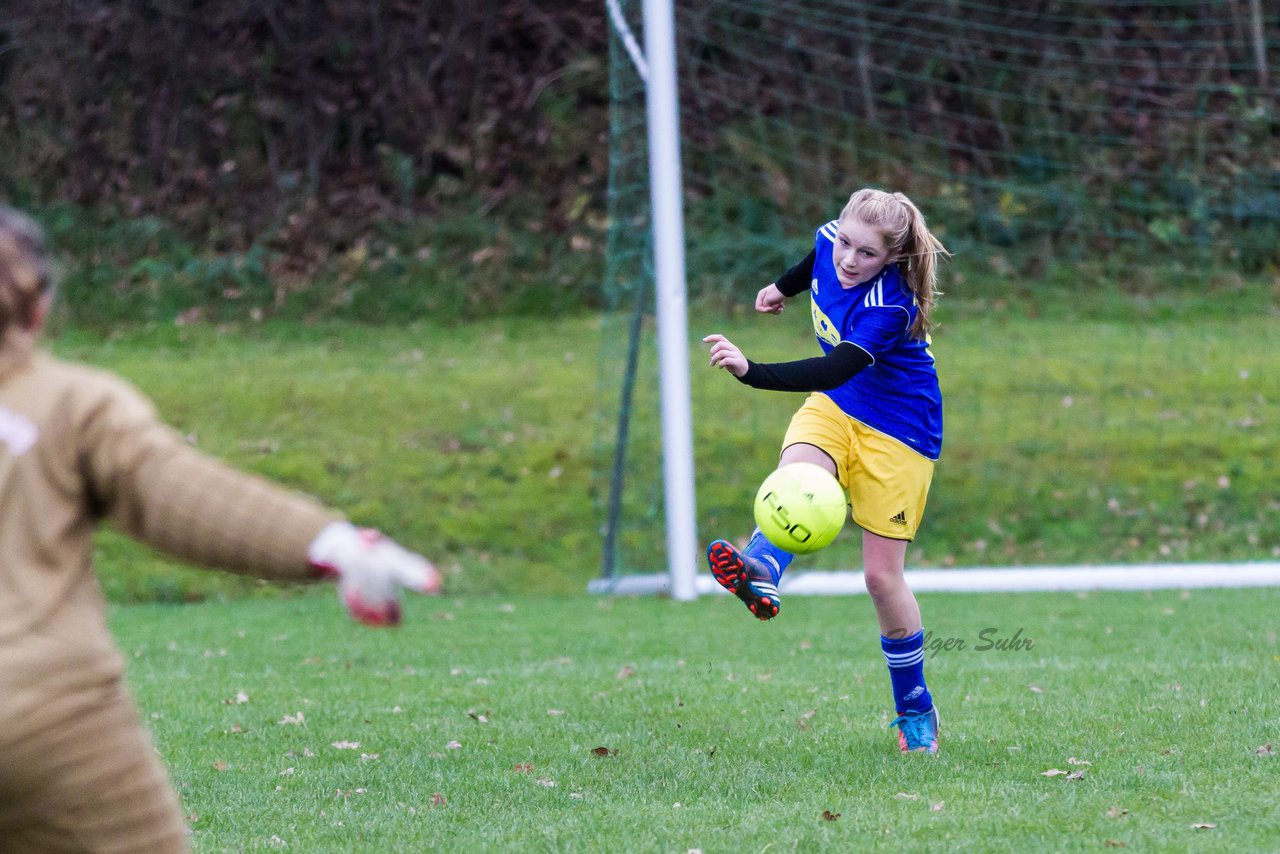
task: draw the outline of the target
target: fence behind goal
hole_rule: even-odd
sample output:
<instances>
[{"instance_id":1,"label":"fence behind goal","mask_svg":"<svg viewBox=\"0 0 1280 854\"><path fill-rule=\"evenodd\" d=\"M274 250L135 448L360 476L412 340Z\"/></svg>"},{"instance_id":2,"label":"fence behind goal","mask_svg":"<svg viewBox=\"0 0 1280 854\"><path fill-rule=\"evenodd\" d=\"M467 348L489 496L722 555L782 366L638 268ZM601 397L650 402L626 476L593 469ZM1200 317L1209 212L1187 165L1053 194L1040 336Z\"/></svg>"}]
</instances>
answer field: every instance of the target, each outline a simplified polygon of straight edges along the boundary
<instances>
[{"instance_id":1,"label":"fence behind goal","mask_svg":"<svg viewBox=\"0 0 1280 854\"><path fill-rule=\"evenodd\" d=\"M835 217L851 190L868 185L906 192L956 257L943 268L935 345L945 398L946 438L921 536L908 555L908 566L1112 563L1273 559L1280 554L1280 493L1274 483L1280 428L1280 311L1280 123L1275 66L1280 56L1280 16L1272 4L1165 2L914 2L705 0L675 3L692 336L725 331L754 359L776 361L817 354L803 305L773 323L750 317L753 294L809 251L815 226ZM596 450L605 575L661 571L665 565L643 85L624 41L615 30L611 55L612 102L610 217ZM774 464L782 432L800 397L752 391L709 369L691 343L700 535L738 539L748 533L754 488ZM846 531L835 546L802 564L808 570L856 566L855 538ZM639 2L621 1L621 17L640 30Z\"/></svg>"}]
</instances>

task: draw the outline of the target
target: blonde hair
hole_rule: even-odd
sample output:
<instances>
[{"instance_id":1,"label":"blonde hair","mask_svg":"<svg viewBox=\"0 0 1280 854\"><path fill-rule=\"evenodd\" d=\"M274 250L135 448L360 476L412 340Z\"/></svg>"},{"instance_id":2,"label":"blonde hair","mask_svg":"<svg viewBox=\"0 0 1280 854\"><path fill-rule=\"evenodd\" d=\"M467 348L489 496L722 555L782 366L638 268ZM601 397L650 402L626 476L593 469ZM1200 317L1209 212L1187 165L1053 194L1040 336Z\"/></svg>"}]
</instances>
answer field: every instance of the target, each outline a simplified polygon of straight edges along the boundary
<instances>
[{"instance_id":1,"label":"blonde hair","mask_svg":"<svg viewBox=\"0 0 1280 854\"><path fill-rule=\"evenodd\" d=\"M24 214L11 208L0 206L0 351L17 355L32 348L36 335L34 324L39 300L52 289L54 270L52 257L47 249L43 232L35 222Z\"/></svg>"},{"instance_id":2,"label":"blonde hair","mask_svg":"<svg viewBox=\"0 0 1280 854\"><path fill-rule=\"evenodd\" d=\"M932 327L931 312L940 293L936 288L938 256L950 256L950 252L928 229L923 214L903 193L864 188L853 193L841 212L840 219L852 218L880 232L885 240L891 257L895 255L904 280L917 301L918 314L909 332L916 338L923 339Z\"/></svg>"}]
</instances>

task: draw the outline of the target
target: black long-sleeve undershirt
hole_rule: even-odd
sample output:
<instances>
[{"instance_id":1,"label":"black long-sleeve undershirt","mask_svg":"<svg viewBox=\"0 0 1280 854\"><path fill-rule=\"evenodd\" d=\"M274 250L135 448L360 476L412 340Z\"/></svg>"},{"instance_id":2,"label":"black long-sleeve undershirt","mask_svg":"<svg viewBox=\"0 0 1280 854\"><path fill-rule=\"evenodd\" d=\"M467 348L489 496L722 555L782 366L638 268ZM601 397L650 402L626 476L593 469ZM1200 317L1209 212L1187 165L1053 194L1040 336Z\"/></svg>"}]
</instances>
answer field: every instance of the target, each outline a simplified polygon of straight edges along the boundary
<instances>
[{"instance_id":1,"label":"black long-sleeve undershirt","mask_svg":"<svg viewBox=\"0 0 1280 854\"><path fill-rule=\"evenodd\" d=\"M765 364L748 361L748 370L738 381L755 388L780 391L801 392L826 391L839 387L863 369L873 364L874 360L868 352L847 341L838 344L830 352L823 356L787 362Z\"/></svg>"},{"instance_id":2,"label":"black long-sleeve undershirt","mask_svg":"<svg viewBox=\"0 0 1280 854\"><path fill-rule=\"evenodd\" d=\"M849 342L841 342L824 356L779 363L759 363L748 361L748 371L738 381L758 389L797 392L827 391L838 387L875 362L868 352ZM808 290L811 284L817 251L812 249L805 258L777 279L775 284L785 297L794 297Z\"/></svg>"},{"instance_id":3,"label":"black long-sleeve undershirt","mask_svg":"<svg viewBox=\"0 0 1280 854\"><path fill-rule=\"evenodd\" d=\"M785 297L793 297L808 290L811 284L816 257L816 250L811 250L804 260L798 263L776 280L775 284Z\"/></svg>"}]
</instances>

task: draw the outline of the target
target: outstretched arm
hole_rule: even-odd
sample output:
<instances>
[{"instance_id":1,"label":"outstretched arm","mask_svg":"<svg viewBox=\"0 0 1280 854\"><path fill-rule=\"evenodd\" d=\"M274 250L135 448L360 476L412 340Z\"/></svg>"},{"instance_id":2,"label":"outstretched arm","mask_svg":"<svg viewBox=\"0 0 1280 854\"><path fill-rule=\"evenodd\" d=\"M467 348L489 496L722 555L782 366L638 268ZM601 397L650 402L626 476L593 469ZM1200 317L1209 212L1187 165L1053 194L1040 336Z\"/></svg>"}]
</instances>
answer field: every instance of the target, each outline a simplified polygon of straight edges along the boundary
<instances>
[{"instance_id":1,"label":"outstretched arm","mask_svg":"<svg viewBox=\"0 0 1280 854\"><path fill-rule=\"evenodd\" d=\"M796 392L827 391L841 386L863 369L874 363L868 352L849 342L842 342L824 356L794 361L768 364L748 362L748 370L738 378L743 383L759 389Z\"/></svg>"},{"instance_id":2,"label":"outstretched arm","mask_svg":"<svg viewBox=\"0 0 1280 854\"><path fill-rule=\"evenodd\" d=\"M387 624L399 621L398 591L403 586L426 594L440 591L440 575L429 562L376 534L355 529L335 511L258 476L239 471L188 446L178 433L157 420L148 402L125 384L109 383L99 389L92 404L80 415L81 462L97 511L113 520L123 532L183 561L270 578L299 580L336 575L343 600L354 617L366 623Z\"/></svg>"},{"instance_id":3,"label":"outstretched arm","mask_svg":"<svg viewBox=\"0 0 1280 854\"><path fill-rule=\"evenodd\" d=\"M703 342L711 344L710 366L723 368L747 385L766 390L801 392L826 391L840 386L875 361L867 351L849 342L842 342L824 356L782 363L758 363L748 360L738 347L722 335L715 334L704 337Z\"/></svg>"}]
</instances>

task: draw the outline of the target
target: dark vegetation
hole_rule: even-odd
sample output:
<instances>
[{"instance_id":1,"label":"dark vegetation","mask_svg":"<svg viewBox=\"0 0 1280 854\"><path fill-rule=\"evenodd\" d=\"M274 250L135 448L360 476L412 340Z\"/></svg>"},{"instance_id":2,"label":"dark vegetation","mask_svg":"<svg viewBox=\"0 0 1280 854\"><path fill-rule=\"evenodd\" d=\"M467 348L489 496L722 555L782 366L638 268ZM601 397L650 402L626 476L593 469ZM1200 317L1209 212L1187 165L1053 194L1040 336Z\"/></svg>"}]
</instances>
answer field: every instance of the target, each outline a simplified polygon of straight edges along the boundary
<instances>
[{"instance_id":1,"label":"dark vegetation","mask_svg":"<svg viewBox=\"0 0 1280 854\"><path fill-rule=\"evenodd\" d=\"M923 200L954 242L988 251L1019 250L1032 261L1020 273L1038 279L1048 257L1069 263L1103 254L1122 258L1125 264L1178 257L1257 274L1280 265L1280 170L1274 157L1280 138L1275 67L1280 60L1280 20L1265 4L1111 3L1047 0L1024 3L951 0L947 2L838 4L801 0L742 0L733 4L690 4L681 17L684 47L685 148L691 194L690 215L747 227L780 216L812 221L830 214L836 194L870 182L899 189Z\"/></svg>"},{"instance_id":2,"label":"dark vegetation","mask_svg":"<svg viewBox=\"0 0 1280 854\"><path fill-rule=\"evenodd\" d=\"M53 0L38 4L0 0L0 196L41 213L70 259L66 302L78 323L333 316L367 320L555 311L599 305L610 163L610 38L602 0L332 1L321 4L216 0L194 5L158 0ZM1038 277L1048 254L1067 260L1136 247L1143 257L1166 257L1189 248L1246 272L1274 270L1280 237L1280 173L1276 166L1276 22L1246 2L1106 6L1057 2L865 4L855 28L827 2L678 4L690 223L735 222L745 227L786 214L809 222L809 204L827 211L831 199L813 190L873 179L925 196L953 241L1031 251L1017 274ZM821 150L797 169L780 165L826 139L854 145L856 155ZM795 119L795 105L808 98L823 107L813 118ZM764 140L791 139L792 150L779 153L756 139ZM901 137L865 136L866 127L896 128ZM635 24L639 4L623 3Z\"/></svg>"},{"instance_id":3,"label":"dark vegetation","mask_svg":"<svg viewBox=\"0 0 1280 854\"><path fill-rule=\"evenodd\" d=\"M59 2L21 4L7 0L0 21L0 190L14 203L41 209L76 263L67 285L87 315L203 312L277 311L291 302L311 311L339 305L364 318L529 306L513 291L545 289L548 268L556 264L561 295L536 299L541 306L580 302L590 294L579 265L564 264L560 246L574 244L585 257L596 245L607 167L607 49L602 5L592 0L550 3L483 1L437 3L336 0L322 4L217 0L197 5L165 2ZM460 269L472 271L474 290L449 285ZM415 293L386 293L413 281Z\"/></svg>"}]
</instances>

